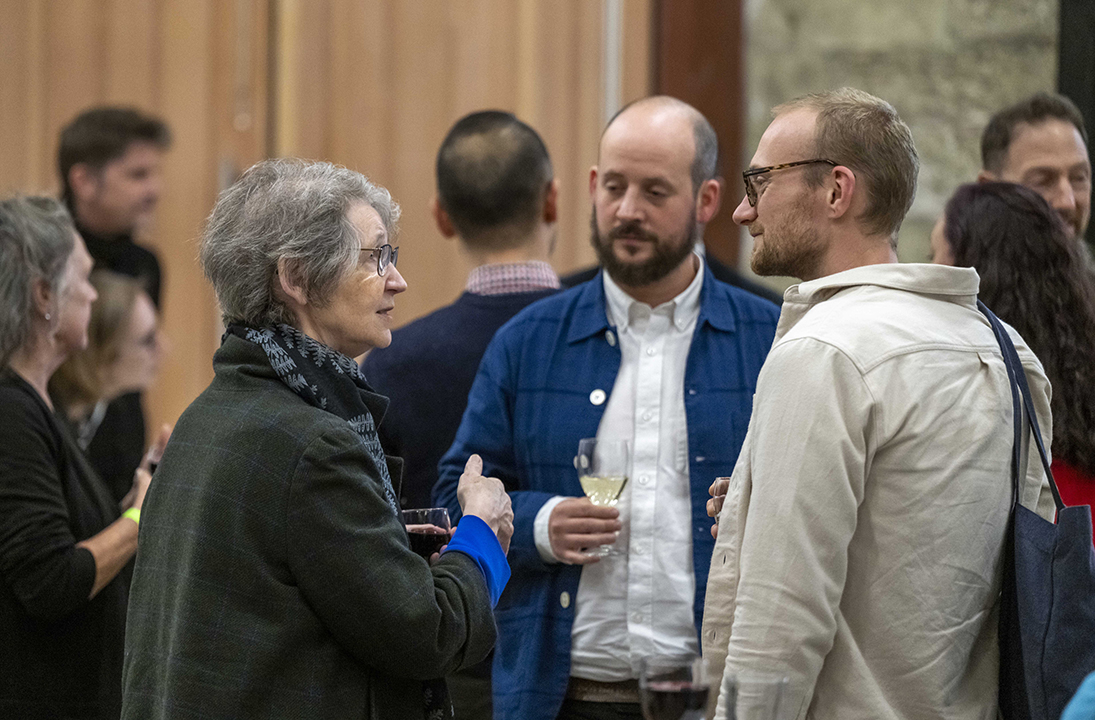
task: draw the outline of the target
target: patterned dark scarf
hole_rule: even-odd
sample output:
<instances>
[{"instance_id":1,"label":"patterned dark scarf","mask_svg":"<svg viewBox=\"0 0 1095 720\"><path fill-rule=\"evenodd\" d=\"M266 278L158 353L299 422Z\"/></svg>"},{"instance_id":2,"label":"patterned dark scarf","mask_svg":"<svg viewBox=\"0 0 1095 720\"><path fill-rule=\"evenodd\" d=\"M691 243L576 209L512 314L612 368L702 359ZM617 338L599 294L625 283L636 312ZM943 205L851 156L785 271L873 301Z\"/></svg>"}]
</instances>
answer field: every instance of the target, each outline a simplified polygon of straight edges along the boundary
<instances>
[{"instance_id":1,"label":"patterned dark scarf","mask_svg":"<svg viewBox=\"0 0 1095 720\"><path fill-rule=\"evenodd\" d=\"M399 505L372 415L362 398L362 392L372 392L354 360L311 338L291 326L280 324L272 328L256 329L240 325L229 325L224 336L234 335L257 345L265 352L273 369L282 382L312 406L325 410L346 421L361 438L364 446L379 470L386 500L396 516L400 516Z\"/></svg>"}]
</instances>

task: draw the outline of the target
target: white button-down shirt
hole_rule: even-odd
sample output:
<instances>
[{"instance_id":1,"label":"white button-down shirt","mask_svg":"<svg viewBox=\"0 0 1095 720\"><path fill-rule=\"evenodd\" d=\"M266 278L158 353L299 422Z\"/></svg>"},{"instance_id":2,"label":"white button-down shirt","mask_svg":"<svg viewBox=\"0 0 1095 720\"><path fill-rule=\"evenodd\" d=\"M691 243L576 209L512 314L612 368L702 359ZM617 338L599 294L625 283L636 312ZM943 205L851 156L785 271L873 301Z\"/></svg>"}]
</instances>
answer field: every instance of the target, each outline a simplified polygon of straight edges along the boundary
<instances>
[{"instance_id":1,"label":"white button-down shirt","mask_svg":"<svg viewBox=\"0 0 1095 720\"><path fill-rule=\"evenodd\" d=\"M637 677L639 657L698 651L693 612L695 581L693 571L687 433L683 388L687 358L700 307L703 261L696 257L697 275L679 296L654 308L632 299L604 273L607 314L621 348L621 366L596 435L600 439L631 439L632 457L629 479L618 504L623 527L614 546L626 553L584 566L576 599L575 620L572 631L571 675L599 681L615 681ZM547 562L556 562L546 531L550 512L562 498L556 498L540 509L534 530L540 554Z\"/></svg>"}]
</instances>

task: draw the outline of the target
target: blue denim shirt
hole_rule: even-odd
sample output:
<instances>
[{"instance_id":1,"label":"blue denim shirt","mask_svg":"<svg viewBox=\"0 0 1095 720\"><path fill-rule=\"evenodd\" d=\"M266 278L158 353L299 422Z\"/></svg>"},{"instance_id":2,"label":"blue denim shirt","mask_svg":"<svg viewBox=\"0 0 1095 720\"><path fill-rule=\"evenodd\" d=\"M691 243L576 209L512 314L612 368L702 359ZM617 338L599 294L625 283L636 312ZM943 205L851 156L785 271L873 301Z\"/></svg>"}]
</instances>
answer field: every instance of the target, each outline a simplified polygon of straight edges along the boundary
<instances>
[{"instance_id":1,"label":"blue denim shirt","mask_svg":"<svg viewBox=\"0 0 1095 720\"><path fill-rule=\"evenodd\" d=\"M494 717L498 720L554 719L564 698L570 670L571 631L581 567L543 562L534 544L533 527L537 512L552 496L584 496L573 463L579 438L595 436L606 403L590 400L595 390L611 393L622 360L614 328L607 320L602 277L593 280L529 306L498 331L484 355L453 445L441 460L433 499L458 519L457 484L467 458L474 452L482 455L485 475L502 479L510 493L514 512L514 534L508 556L513 575L495 610L499 633L493 668ZM708 572L714 544L706 511L707 491L714 478L731 474L747 430L757 376L773 340L780 309L768 301L715 280L705 265L700 312L689 353L684 380L692 508L693 564L696 576L695 621L700 628Z\"/></svg>"}]
</instances>

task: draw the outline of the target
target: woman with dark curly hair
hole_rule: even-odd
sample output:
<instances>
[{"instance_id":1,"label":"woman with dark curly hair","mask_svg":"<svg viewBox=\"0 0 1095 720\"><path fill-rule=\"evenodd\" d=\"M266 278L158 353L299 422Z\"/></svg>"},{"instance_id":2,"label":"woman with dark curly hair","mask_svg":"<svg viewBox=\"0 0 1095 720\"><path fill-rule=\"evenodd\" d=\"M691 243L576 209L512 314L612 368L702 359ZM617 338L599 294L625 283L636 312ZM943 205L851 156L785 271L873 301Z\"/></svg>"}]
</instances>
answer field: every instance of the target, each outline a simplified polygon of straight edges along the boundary
<instances>
[{"instance_id":1,"label":"woman with dark curly hair","mask_svg":"<svg viewBox=\"0 0 1095 720\"><path fill-rule=\"evenodd\" d=\"M1052 470L1065 505L1095 505L1095 286L1079 243L1070 237L1056 212L1033 190L1011 183L992 182L962 185L954 194L931 235L933 262L975 268L981 277L979 297L1003 320L1016 328L1041 361L1052 386Z\"/></svg>"}]
</instances>

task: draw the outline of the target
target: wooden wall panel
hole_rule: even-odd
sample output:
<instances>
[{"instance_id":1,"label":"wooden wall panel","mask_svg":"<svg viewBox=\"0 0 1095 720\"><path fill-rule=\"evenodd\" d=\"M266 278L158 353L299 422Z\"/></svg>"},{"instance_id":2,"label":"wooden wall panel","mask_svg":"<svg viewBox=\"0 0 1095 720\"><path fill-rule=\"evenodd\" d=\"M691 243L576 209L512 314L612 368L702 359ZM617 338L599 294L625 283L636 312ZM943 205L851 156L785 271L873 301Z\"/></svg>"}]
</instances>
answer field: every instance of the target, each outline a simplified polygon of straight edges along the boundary
<instances>
[{"instance_id":1,"label":"wooden wall panel","mask_svg":"<svg viewBox=\"0 0 1095 720\"><path fill-rule=\"evenodd\" d=\"M540 131L551 151L561 188L561 214L555 264L562 272L594 262L588 242L588 168L595 162L599 135L606 117L603 82L604 3L621 3L623 17L621 101L649 94L653 0L455 0L427 3L416 0L0 0L0 192L56 192L56 138L61 127L87 106L106 103L133 105L165 118L176 139L165 160L165 189L155 226L142 241L157 249L165 270L164 326L169 348L160 378L148 397L152 422L172 421L212 378L210 358L219 340L219 319L213 296L198 267L196 241L218 191L252 163L269 154L325 159L362 171L391 190L403 209L401 265L411 286L398 310L403 323L452 300L461 291L467 268L455 244L442 240L427 212L434 190L433 157L447 129L463 114L486 107L511 110Z\"/></svg>"},{"instance_id":2,"label":"wooden wall panel","mask_svg":"<svg viewBox=\"0 0 1095 720\"><path fill-rule=\"evenodd\" d=\"M436 186L433 169L436 150L451 124L465 113L490 107L512 111L539 131L548 146L561 187L559 236L553 264L562 272L594 263L589 234L588 168L596 161L597 142L605 119L602 81L603 3L586 0L450 0L442 4L392 0L278 0L276 154L325 159L359 170L390 190L403 209L400 263L411 289L397 302L397 319L401 324L452 300L462 290L467 268L455 243L443 241L427 211ZM651 0L625 0L623 98L624 102L649 93Z\"/></svg>"},{"instance_id":3,"label":"wooden wall panel","mask_svg":"<svg viewBox=\"0 0 1095 720\"><path fill-rule=\"evenodd\" d=\"M219 320L213 296L198 267L196 240L221 183L262 157L265 146L268 73L266 66L267 0L0 0L0 187L0 193L57 193L59 186L55 167L56 145L60 128L86 107L101 104L131 105L163 117L173 129L174 144L164 161L164 193L154 226L141 241L156 249L164 269L164 329L168 348L159 379L147 396L151 428L158 422L172 422L212 378L211 356L219 341ZM240 63L235 18L249 16L250 62ZM241 102L252 104L250 128L240 132L234 127ZM241 101L235 94L241 85L255 90ZM250 75L246 82L238 82L241 68Z\"/></svg>"}]
</instances>

